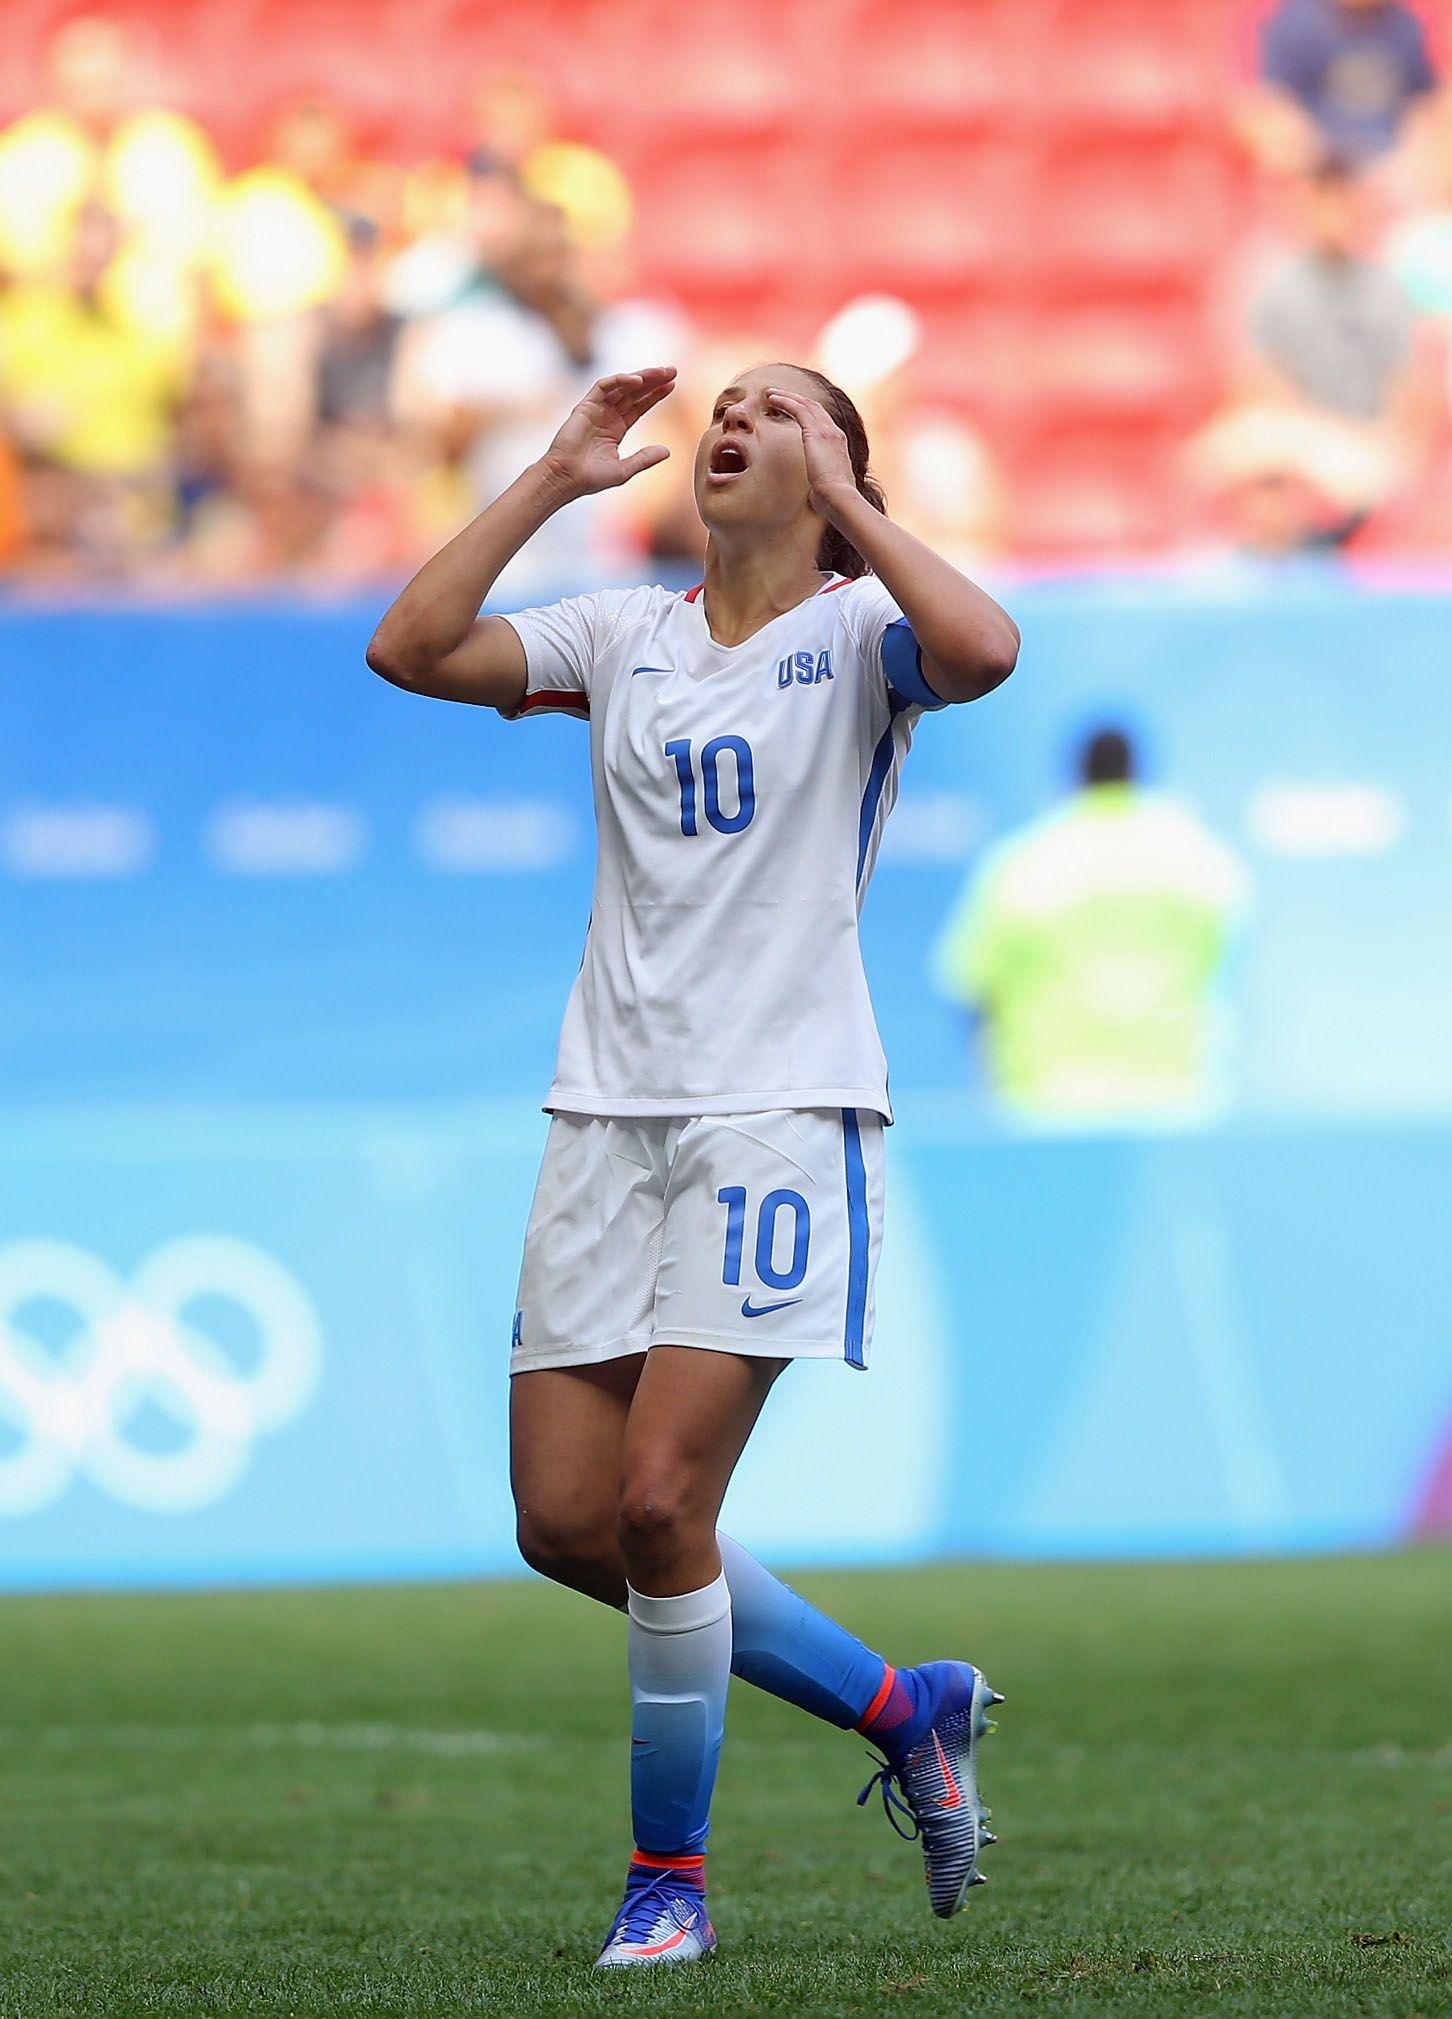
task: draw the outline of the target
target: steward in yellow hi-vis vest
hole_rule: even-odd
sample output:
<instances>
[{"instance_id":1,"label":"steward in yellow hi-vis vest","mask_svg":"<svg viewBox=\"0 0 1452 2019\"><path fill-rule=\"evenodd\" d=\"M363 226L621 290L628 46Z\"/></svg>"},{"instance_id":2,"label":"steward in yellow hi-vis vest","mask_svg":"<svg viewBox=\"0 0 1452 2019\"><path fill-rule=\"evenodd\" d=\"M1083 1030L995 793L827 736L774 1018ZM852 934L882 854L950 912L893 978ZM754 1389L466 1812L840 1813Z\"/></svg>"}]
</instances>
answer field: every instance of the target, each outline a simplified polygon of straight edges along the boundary
<instances>
[{"instance_id":1,"label":"steward in yellow hi-vis vest","mask_svg":"<svg viewBox=\"0 0 1452 2019\"><path fill-rule=\"evenodd\" d=\"M1233 924L1245 898L1245 877L1233 854L1180 802L1138 788L1130 745L1120 732L1105 730L1090 740L1081 763L1081 788L1063 806L1003 841L967 885L933 952L934 981L945 995L982 1018L990 1078L1002 1101L1027 1116L1088 1119L1199 1109L1213 1098L1217 983Z\"/></svg>"}]
</instances>

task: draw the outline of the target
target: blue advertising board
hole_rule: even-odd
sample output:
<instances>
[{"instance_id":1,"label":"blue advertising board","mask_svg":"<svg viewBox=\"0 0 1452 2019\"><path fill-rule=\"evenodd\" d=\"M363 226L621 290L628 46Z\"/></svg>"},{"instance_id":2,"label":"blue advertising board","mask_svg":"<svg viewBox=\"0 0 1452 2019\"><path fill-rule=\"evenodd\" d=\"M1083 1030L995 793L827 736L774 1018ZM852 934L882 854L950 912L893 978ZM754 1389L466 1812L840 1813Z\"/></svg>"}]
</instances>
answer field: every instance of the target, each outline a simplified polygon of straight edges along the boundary
<instances>
[{"instance_id":1,"label":"blue advertising board","mask_svg":"<svg viewBox=\"0 0 1452 2019\"><path fill-rule=\"evenodd\" d=\"M955 1552L1098 1553L1374 1545L1415 1529L1452 1430L1452 1261L1442 1229L1452 1167L1452 692L1441 663L1452 600L1367 594L1311 579L1233 596L1154 583L1039 586L1011 599L1026 639L1019 671L1000 695L922 722L864 916L864 942L897 1102L872 1372L802 1365L783 1381L733 1490L727 1516L744 1538L784 1561L872 1561ZM514 1565L504 1440L509 1324L556 1033L589 912L591 825L585 731L567 719L520 723L397 694L363 668L371 608L269 605L0 612L0 1585L478 1573ZM984 847L1053 803L1081 736L1110 721L1134 737L1154 783L1181 796L1243 862L1253 897L1234 971L1230 1108L1215 1128L1027 1134L996 1115L963 1019L929 984L930 943Z\"/></svg>"}]
</instances>

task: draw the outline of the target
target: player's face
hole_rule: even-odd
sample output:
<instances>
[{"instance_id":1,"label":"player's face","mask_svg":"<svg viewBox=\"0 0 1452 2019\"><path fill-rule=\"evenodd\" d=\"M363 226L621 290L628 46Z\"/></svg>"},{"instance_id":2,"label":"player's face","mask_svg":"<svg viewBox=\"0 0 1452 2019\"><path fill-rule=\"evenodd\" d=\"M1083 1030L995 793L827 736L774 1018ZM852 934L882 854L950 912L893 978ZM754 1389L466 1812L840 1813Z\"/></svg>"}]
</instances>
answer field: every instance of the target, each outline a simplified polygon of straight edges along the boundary
<instances>
[{"instance_id":1,"label":"player's face","mask_svg":"<svg viewBox=\"0 0 1452 2019\"><path fill-rule=\"evenodd\" d=\"M816 384L789 364L767 364L745 370L716 397L709 426L698 444L694 470L695 495L701 518L709 530L754 526L779 527L811 511L802 434L792 416L766 399L767 387L774 386L812 398L820 396Z\"/></svg>"}]
</instances>

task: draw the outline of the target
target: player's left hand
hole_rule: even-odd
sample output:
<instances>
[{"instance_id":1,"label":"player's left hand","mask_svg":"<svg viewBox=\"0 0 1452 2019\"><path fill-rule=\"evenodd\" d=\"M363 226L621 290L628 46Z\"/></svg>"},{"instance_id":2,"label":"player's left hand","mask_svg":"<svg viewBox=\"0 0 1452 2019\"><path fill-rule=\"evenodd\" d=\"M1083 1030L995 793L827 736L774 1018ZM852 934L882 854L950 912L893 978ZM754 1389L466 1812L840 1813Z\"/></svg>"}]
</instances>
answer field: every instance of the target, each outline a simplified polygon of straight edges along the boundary
<instances>
[{"instance_id":1,"label":"player's left hand","mask_svg":"<svg viewBox=\"0 0 1452 2019\"><path fill-rule=\"evenodd\" d=\"M857 495L857 486L846 437L823 405L817 400L797 395L778 388L767 388L768 399L791 415L801 428L812 504L829 517L834 500L846 495Z\"/></svg>"}]
</instances>

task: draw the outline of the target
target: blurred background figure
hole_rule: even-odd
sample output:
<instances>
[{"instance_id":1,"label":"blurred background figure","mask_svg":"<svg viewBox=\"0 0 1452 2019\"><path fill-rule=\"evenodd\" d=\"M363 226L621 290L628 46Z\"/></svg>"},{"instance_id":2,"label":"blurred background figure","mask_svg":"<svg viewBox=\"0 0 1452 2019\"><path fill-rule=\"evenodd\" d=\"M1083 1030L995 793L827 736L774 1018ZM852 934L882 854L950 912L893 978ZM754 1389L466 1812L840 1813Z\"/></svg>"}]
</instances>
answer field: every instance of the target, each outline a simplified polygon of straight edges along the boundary
<instances>
[{"instance_id":1,"label":"blurred background figure","mask_svg":"<svg viewBox=\"0 0 1452 2019\"><path fill-rule=\"evenodd\" d=\"M981 1024L991 1082L1001 1101L1024 1118L1078 1121L1203 1112L1217 1090L1216 996L1233 927L1245 900L1245 877L1233 855L1183 804L1141 786L1133 744L1120 729L1105 727L1090 736L1079 755L1077 789L1063 805L999 843L972 874L932 953L934 977L939 990Z\"/></svg>"},{"instance_id":2,"label":"blurred background figure","mask_svg":"<svg viewBox=\"0 0 1452 2019\"><path fill-rule=\"evenodd\" d=\"M409 352L402 410L431 435L442 458L459 466L467 482L467 509L477 512L548 446L560 418L596 378L644 357L678 357L686 334L671 313L627 300L601 305L588 293L564 211L520 190L511 232L501 232L470 283L452 305L420 323ZM592 581L620 579L636 556L624 502L608 494L579 500L548 522L501 578L501 594L527 596L582 568Z\"/></svg>"},{"instance_id":3,"label":"blurred background figure","mask_svg":"<svg viewBox=\"0 0 1452 2019\"><path fill-rule=\"evenodd\" d=\"M1350 162L1368 162L1395 149L1413 115L1423 110L1440 85L1420 16L1400 0L1276 0L1259 27L1259 80L1241 104L1243 131L1256 156L1271 171L1305 171L1328 147Z\"/></svg>"},{"instance_id":4,"label":"blurred background figure","mask_svg":"<svg viewBox=\"0 0 1452 2019\"><path fill-rule=\"evenodd\" d=\"M869 293L846 302L818 333L815 346L816 367L851 394L862 413L874 446L875 470L886 491L890 510L936 550L969 571L1002 552L1007 530L1001 473L984 435L961 408L925 394L922 381L923 319L901 296Z\"/></svg>"},{"instance_id":5,"label":"blurred background figure","mask_svg":"<svg viewBox=\"0 0 1452 2019\"><path fill-rule=\"evenodd\" d=\"M475 147L460 164L436 164L452 171L435 183L426 179L424 192L415 189L411 202L423 219L423 228L394 250L389 265L388 294L391 307L405 317L424 318L456 306L473 297L497 292L496 268L527 235L528 197L514 166L485 147Z\"/></svg>"},{"instance_id":6,"label":"blurred background figure","mask_svg":"<svg viewBox=\"0 0 1452 2019\"><path fill-rule=\"evenodd\" d=\"M1264 555L1340 544L1426 467L1435 451L1446 402L1440 348L1411 298L1373 246L1374 197L1347 160L1326 154L1290 187L1289 223L1298 244L1276 252L1250 294L1232 373L1231 403L1190 447L1190 466L1208 489L1237 499L1248 530L1248 544Z\"/></svg>"},{"instance_id":7,"label":"blurred background figure","mask_svg":"<svg viewBox=\"0 0 1452 2019\"><path fill-rule=\"evenodd\" d=\"M562 213L576 242L588 252L615 245L628 234L634 219L634 205L630 185L619 167L599 148L560 134L555 96L541 78L521 71L490 72L478 79L472 105L478 147L513 172L525 190Z\"/></svg>"},{"instance_id":8,"label":"blurred background figure","mask_svg":"<svg viewBox=\"0 0 1452 2019\"><path fill-rule=\"evenodd\" d=\"M194 333L197 308L195 281L207 247L222 171L213 145L200 124L158 101L161 87L153 52L134 30L99 15L74 19L58 30L46 50L41 98L0 133L0 271L17 280L58 281L70 257L76 213L84 203L98 203L115 218L119 241L105 281L112 308L131 324L184 356Z\"/></svg>"},{"instance_id":9,"label":"blurred background figure","mask_svg":"<svg viewBox=\"0 0 1452 2019\"><path fill-rule=\"evenodd\" d=\"M1369 251L1370 223L1366 193L1348 162L1330 155L1321 161L1300 187L1300 246L1277 264L1250 303L1248 335L1263 379L1262 394L1386 428L1406 427L1415 322L1415 307L1380 259Z\"/></svg>"},{"instance_id":10,"label":"blurred background figure","mask_svg":"<svg viewBox=\"0 0 1452 2019\"><path fill-rule=\"evenodd\" d=\"M113 576L131 551L159 545L167 524L167 478L172 408L182 383L174 353L131 317L123 294L111 287L122 242L118 220L98 202L87 202L72 217L66 260L52 277L20 283L0 293L0 414L12 439L33 464L38 489L48 493L49 505L40 522L58 516L68 528L77 563Z\"/></svg>"},{"instance_id":11,"label":"blurred background figure","mask_svg":"<svg viewBox=\"0 0 1452 2019\"><path fill-rule=\"evenodd\" d=\"M309 102L284 109L273 125L266 158L232 180L223 192L216 215L211 281L217 308L234 333L241 388L241 416L247 457L287 467L295 464L305 448L314 411L314 391L323 312L345 287L349 273L348 215L339 200L350 192L351 149L345 123L329 107Z\"/></svg>"}]
</instances>

